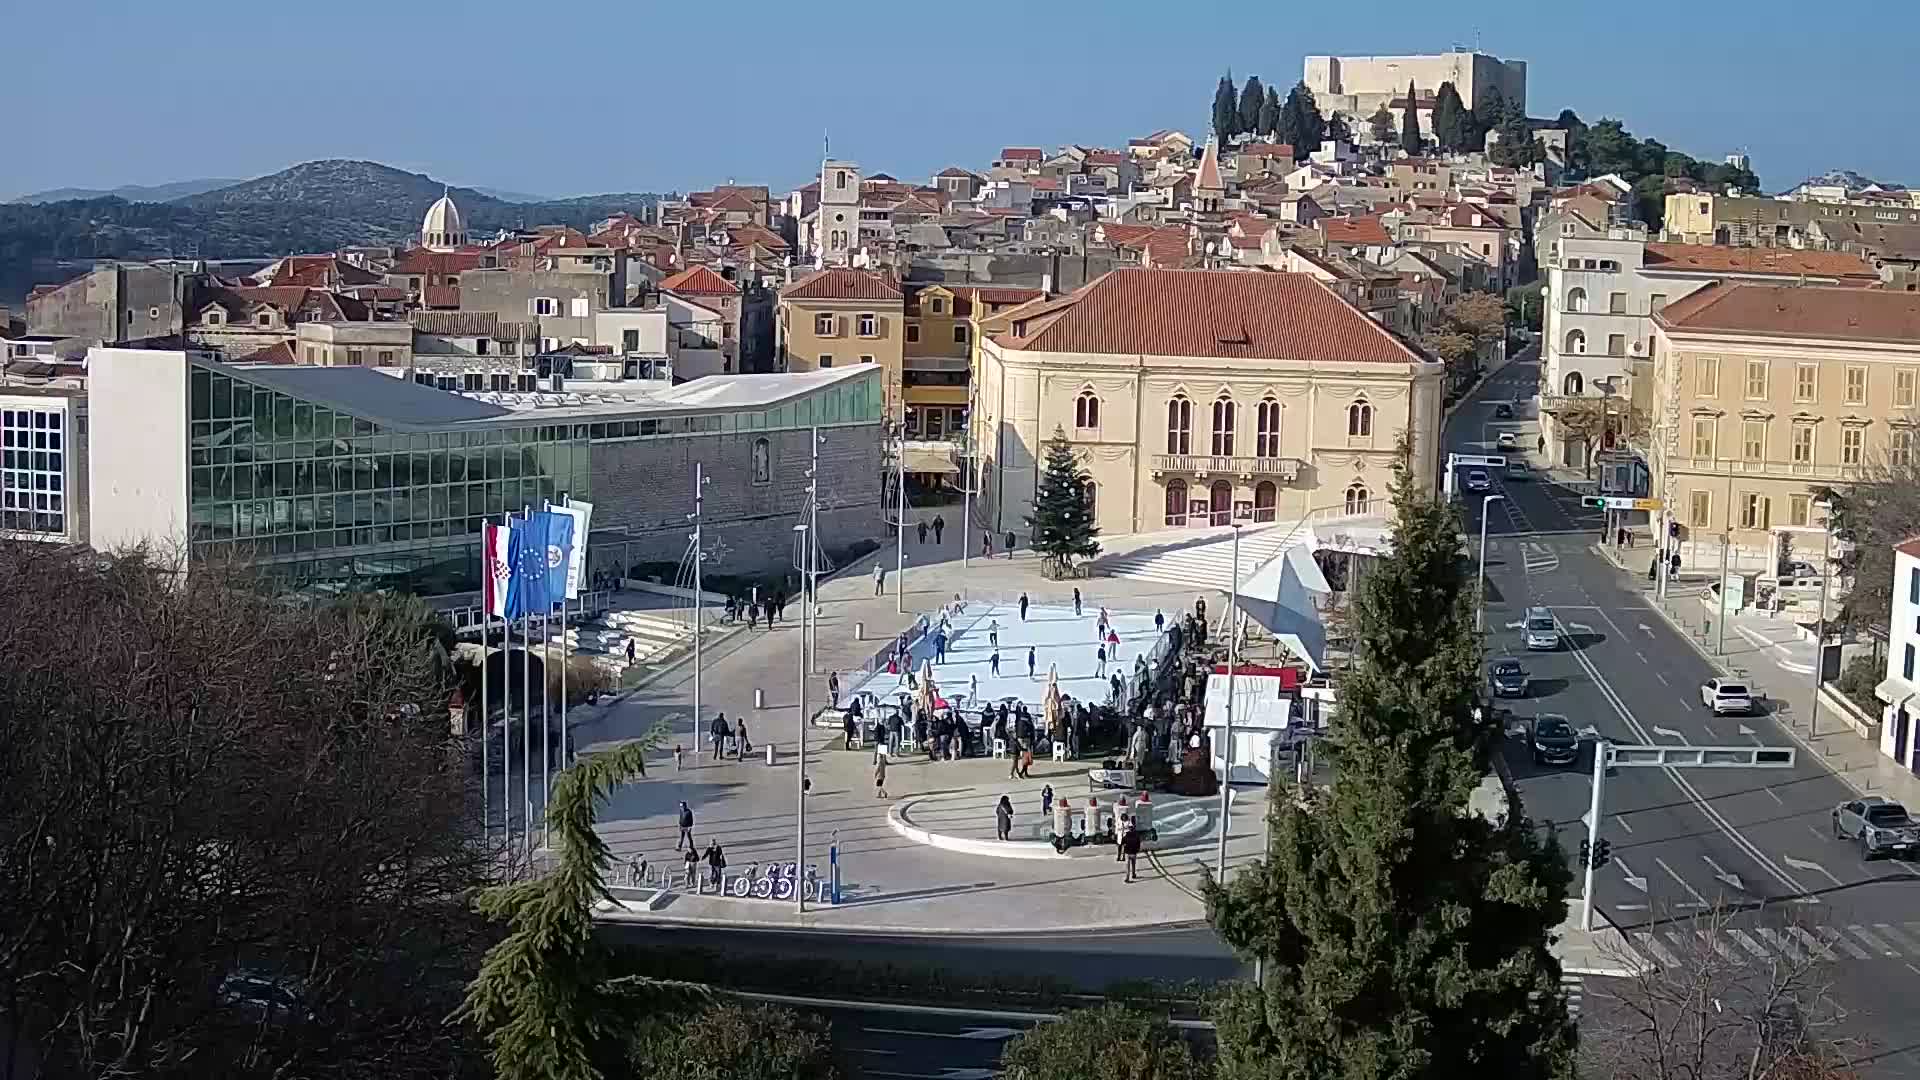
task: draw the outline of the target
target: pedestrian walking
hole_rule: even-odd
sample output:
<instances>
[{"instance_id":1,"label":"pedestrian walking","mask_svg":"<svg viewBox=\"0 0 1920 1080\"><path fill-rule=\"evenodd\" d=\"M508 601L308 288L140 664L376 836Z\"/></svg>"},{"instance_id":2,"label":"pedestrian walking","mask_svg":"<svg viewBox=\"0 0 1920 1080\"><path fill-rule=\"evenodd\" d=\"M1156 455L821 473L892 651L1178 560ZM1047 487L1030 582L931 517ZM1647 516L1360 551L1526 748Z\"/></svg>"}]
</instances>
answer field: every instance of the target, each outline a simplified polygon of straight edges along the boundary
<instances>
[{"instance_id":1,"label":"pedestrian walking","mask_svg":"<svg viewBox=\"0 0 1920 1080\"><path fill-rule=\"evenodd\" d=\"M982 556L985 558L991 558L993 554L993 538L991 532L983 533L982 540Z\"/></svg>"},{"instance_id":2,"label":"pedestrian walking","mask_svg":"<svg viewBox=\"0 0 1920 1080\"><path fill-rule=\"evenodd\" d=\"M1538 436L1536 440L1536 451L1540 454L1544 454L1545 441L1543 436Z\"/></svg>"},{"instance_id":3,"label":"pedestrian walking","mask_svg":"<svg viewBox=\"0 0 1920 1080\"><path fill-rule=\"evenodd\" d=\"M1023 591L1019 598L1018 604L1021 621L1026 621L1030 604L1029 595Z\"/></svg>"},{"instance_id":4,"label":"pedestrian walking","mask_svg":"<svg viewBox=\"0 0 1920 1080\"><path fill-rule=\"evenodd\" d=\"M725 868L727 864L721 845L717 841L711 843L706 853L706 861L709 867L711 883L718 891L722 890Z\"/></svg>"},{"instance_id":5,"label":"pedestrian walking","mask_svg":"<svg viewBox=\"0 0 1920 1080\"><path fill-rule=\"evenodd\" d=\"M1164 632L1165 624L1165 620L1164 616L1160 610L1156 609L1154 620L1155 629L1157 634Z\"/></svg>"},{"instance_id":6,"label":"pedestrian walking","mask_svg":"<svg viewBox=\"0 0 1920 1080\"><path fill-rule=\"evenodd\" d=\"M736 760L743 760L746 755L751 753L752 749L748 732L747 719L743 716L737 721L736 734L737 739L736 746Z\"/></svg>"},{"instance_id":7,"label":"pedestrian walking","mask_svg":"<svg viewBox=\"0 0 1920 1080\"><path fill-rule=\"evenodd\" d=\"M1073 604L1075 616L1079 618L1082 614L1082 596L1079 587L1073 588Z\"/></svg>"},{"instance_id":8,"label":"pedestrian walking","mask_svg":"<svg viewBox=\"0 0 1920 1080\"><path fill-rule=\"evenodd\" d=\"M997 649L999 642L999 625L997 619L990 620L989 635L990 646Z\"/></svg>"},{"instance_id":9,"label":"pedestrian walking","mask_svg":"<svg viewBox=\"0 0 1920 1080\"><path fill-rule=\"evenodd\" d=\"M886 787L886 778L888 763L888 757L883 754L877 758L874 773L874 781L877 798L885 799L889 796Z\"/></svg>"},{"instance_id":10,"label":"pedestrian walking","mask_svg":"<svg viewBox=\"0 0 1920 1080\"><path fill-rule=\"evenodd\" d=\"M695 847L693 834L694 816L689 804L685 800L679 802L679 810L678 819L679 831L676 847L677 852L683 848L690 851Z\"/></svg>"},{"instance_id":11,"label":"pedestrian walking","mask_svg":"<svg viewBox=\"0 0 1920 1080\"><path fill-rule=\"evenodd\" d=\"M681 771L683 764L683 755L684 749L681 745L676 743L673 749L674 759L677 772Z\"/></svg>"},{"instance_id":12,"label":"pedestrian walking","mask_svg":"<svg viewBox=\"0 0 1920 1080\"><path fill-rule=\"evenodd\" d=\"M711 743L710 758L717 761L721 758L724 741L731 732L723 714L717 714L710 726L710 739Z\"/></svg>"},{"instance_id":13,"label":"pedestrian walking","mask_svg":"<svg viewBox=\"0 0 1920 1080\"><path fill-rule=\"evenodd\" d=\"M1682 560L1679 553L1676 551L1670 555L1670 576L1677 576L1680 572Z\"/></svg>"},{"instance_id":14,"label":"pedestrian walking","mask_svg":"<svg viewBox=\"0 0 1920 1080\"><path fill-rule=\"evenodd\" d=\"M856 714L850 709L843 714L843 731L845 739L845 748L852 749L856 735Z\"/></svg>"},{"instance_id":15,"label":"pedestrian walking","mask_svg":"<svg viewBox=\"0 0 1920 1080\"><path fill-rule=\"evenodd\" d=\"M940 544L945 525L944 520L942 516L936 515L932 522L932 526L936 544Z\"/></svg>"},{"instance_id":16,"label":"pedestrian walking","mask_svg":"<svg viewBox=\"0 0 1920 1080\"><path fill-rule=\"evenodd\" d=\"M919 544L924 545L929 530L929 526L927 522L923 520L916 524L916 531Z\"/></svg>"},{"instance_id":17,"label":"pedestrian walking","mask_svg":"<svg viewBox=\"0 0 1920 1080\"><path fill-rule=\"evenodd\" d=\"M969 675L969 701L977 702L979 694L977 672Z\"/></svg>"},{"instance_id":18,"label":"pedestrian walking","mask_svg":"<svg viewBox=\"0 0 1920 1080\"><path fill-rule=\"evenodd\" d=\"M1030 679L1036 676L1036 669L1037 657L1035 648L1030 645L1027 656L1027 663Z\"/></svg>"},{"instance_id":19,"label":"pedestrian walking","mask_svg":"<svg viewBox=\"0 0 1920 1080\"><path fill-rule=\"evenodd\" d=\"M759 610L756 604L751 603L746 604L746 614L750 632L757 630L759 618Z\"/></svg>"},{"instance_id":20,"label":"pedestrian walking","mask_svg":"<svg viewBox=\"0 0 1920 1080\"><path fill-rule=\"evenodd\" d=\"M1008 531L1005 538L1006 556L1010 561L1013 557L1016 542L1016 538L1014 532Z\"/></svg>"},{"instance_id":21,"label":"pedestrian walking","mask_svg":"<svg viewBox=\"0 0 1920 1080\"><path fill-rule=\"evenodd\" d=\"M830 696L831 706L838 709L838 699L840 692L840 683L837 672L830 672L828 682L828 687Z\"/></svg>"},{"instance_id":22,"label":"pedestrian walking","mask_svg":"<svg viewBox=\"0 0 1920 1080\"><path fill-rule=\"evenodd\" d=\"M635 640L629 636L625 647L626 661L628 665L633 665L636 661L637 652Z\"/></svg>"},{"instance_id":23,"label":"pedestrian walking","mask_svg":"<svg viewBox=\"0 0 1920 1080\"><path fill-rule=\"evenodd\" d=\"M884 592L884 582L885 568L882 563L876 562L873 569L874 595L881 596Z\"/></svg>"},{"instance_id":24,"label":"pedestrian walking","mask_svg":"<svg viewBox=\"0 0 1920 1080\"><path fill-rule=\"evenodd\" d=\"M1142 839L1140 831L1130 818L1126 830L1119 845L1125 856L1126 868L1126 883L1137 882L1137 861L1141 848Z\"/></svg>"},{"instance_id":25,"label":"pedestrian walking","mask_svg":"<svg viewBox=\"0 0 1920 1080\"><path fill-rule=\"evenodd\" d=\"M686 888L691 889L695 888L697 884L697 870L699 859L699 852L694 848L690 847L685 850L684 859L685 876L684 880Z\"/></svg>"},{"instance_id":26,"label":"pedestrian walking","mask_svg":"<svg viewBox=\"0 0 1920 1080\"><path fill-rule=\"evenodd\" d=\"M1054 792L1050 784L1044 786L1041 794L1042 800L1042 813L1043 819L1051 817L1054 798Z\"/></svg>"},{"instance_id":27,"label":"pedestrian walking","mask_svg":"<svg viewBox=\"0 0 1920 1080\"><path fill-rule=\"evenodd\" d=\"M782 620L784 620L785 610L790 600L789 596L783 589L776 592L774 598L774 607L776 615Z\"/></svg>"},{"instance_id":28,"label":"pedestrian walking","mask_svg":"<svg viewBox=\"0 0 1920 1080\"><path fill-rule=\"evenodd\" d=\"M1096 677L1104 677L1106 672L1107 658L1107 652L1103 643L1101 646L1097 647L1096 654L1097 667L1096 672Z\"/></svg>"},{"instance_id":29,"label":"pedestrian walking","mask_svg":"<svg viewBox=\"0 0 1920 1080\"><path fill-rule=\"evenodd\" d=\"M1648 573L1648 578L1650 582L1657 582L1660 566L1662 560L1659 554L1655 553L1650 562Z\"/></svg>"},{"instance_id":30,"label":"pedestrian walking","mask_svg":"<svg viewBox=\"0 0 1920 1080\"><path fill-rule=\"evenodd\" d=\"M1000 655L996 647L991 654L989 661L991 675L997 679L1000 675Z\"/></svg>"},{"instance_id":31,"label":"pedestrian walking","mask_svg":"<svg viewBox=\"0 0 1920 1080\"><path fill-rule=\"evenodd\" d=\"M1011 802L1008 796L1002 794L996 807L996 820L997 836L1000 841L1006 842L1011 840L1010 834L1013 816L1013 810Z\"/></svg>"},{"instance_id":32,"label":"pedestrian walking","mask_svg":"<svg viewBox=\"0 0 1920 1080\"><path fill-rule=\"evenodd\" d=\"M948 641L947 633L943 629L934 633L935 663L944 664L946 660Z\"/></svg>"},{"instance_id":33,"label":"pedestrian walking","mask_svg":"<svg viewBox=\"0 0 1920 1080\"><path fill-rule=\"evenodd\" d=\"M1021 746L1018 777L1022 779L1030 779L1030 771L1034 758L1031 740L1023 740Z\"/></svg>"}]
</instances>

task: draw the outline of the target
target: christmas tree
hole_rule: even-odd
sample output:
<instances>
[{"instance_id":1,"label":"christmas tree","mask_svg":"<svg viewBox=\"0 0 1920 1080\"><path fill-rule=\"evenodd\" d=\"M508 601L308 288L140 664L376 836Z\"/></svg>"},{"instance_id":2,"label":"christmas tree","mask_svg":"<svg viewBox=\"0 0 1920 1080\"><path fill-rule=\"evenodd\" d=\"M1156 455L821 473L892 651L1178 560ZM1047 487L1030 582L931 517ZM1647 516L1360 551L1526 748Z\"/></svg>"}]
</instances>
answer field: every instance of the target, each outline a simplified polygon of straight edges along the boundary
<instances>
[{"instance_id":1,"label":"christmas tree","mask_svg":"<svg viewBox=\"0 0 1920 1080\"><path fill-rule=\"evenodd\" d=\"M1045 464L1034 499L1033 512L1025 518L1031 533L1033 548L1046 559L1050 570L1062 574L1077 561L1090 560L1099 553L1098 530L1093 519L1093 490L1091 480L1082 468L1062 429L1056 428L1055 436L1047 442Z\"/></svg>"}]
</instances>

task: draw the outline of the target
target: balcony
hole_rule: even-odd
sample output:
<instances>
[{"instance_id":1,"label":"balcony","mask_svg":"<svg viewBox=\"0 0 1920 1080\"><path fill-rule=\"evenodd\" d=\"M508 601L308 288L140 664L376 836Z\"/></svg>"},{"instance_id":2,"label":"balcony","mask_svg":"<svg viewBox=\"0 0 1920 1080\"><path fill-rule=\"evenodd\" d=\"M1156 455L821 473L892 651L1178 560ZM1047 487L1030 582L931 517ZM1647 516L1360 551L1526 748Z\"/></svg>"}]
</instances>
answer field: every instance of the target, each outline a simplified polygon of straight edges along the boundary
<instances>
[{"instance_id":1,"label":"balcony","mask_svg":"<svg viewBox=\"0 0 1920 1080\"><path fill-rule=\"evenodd\" d=\"M1259 476L1276 477L1283 482L1291 483L1297 479L1305 464L1301 459L1286 457L1220 456L1199 455L1151 455L1151 469L1155 477L1165 474L1188 474L1200 478L1215 476L1233 476L1247 480Z\"/></svg>"},{"instance_id":2,"label":"balcony","mask_svg":"<svg viewBox=\"0 0 1920 1080\"><path fill-rule=\"evenodd\" d=\"M903 369L911 371L964 372L970 371L970 359L965 357L915 356L910 355L903 357Z\"/></svg>"},{"instance_id":3,"label":"balcony","mask_svg":"<svg viewBox=\"0 0 1920 1080\"><path fill-rule=\"evenodd\" d=\"M1766 479L1805 479L1854 482L1865 478L1866 466L1804 461L1686 458L1668 455L1664 462L1666 471L1734 477L1747 476Z\"/></svg>"}]
</instances>

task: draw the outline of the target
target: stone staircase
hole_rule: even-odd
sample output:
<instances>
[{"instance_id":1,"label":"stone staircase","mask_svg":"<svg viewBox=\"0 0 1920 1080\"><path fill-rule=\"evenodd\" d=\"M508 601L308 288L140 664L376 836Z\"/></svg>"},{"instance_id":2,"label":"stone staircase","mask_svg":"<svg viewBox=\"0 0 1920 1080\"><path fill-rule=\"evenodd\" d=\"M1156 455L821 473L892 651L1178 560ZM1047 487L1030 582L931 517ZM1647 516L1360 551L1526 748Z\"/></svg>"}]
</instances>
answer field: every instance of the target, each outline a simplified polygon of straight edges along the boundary
<instances>
[{"instance_id":1,"label":"stone staircase","mask_svg":"<svg viewBox=\"0 0 1920 1080\"><path fill-rule=\"evenodd\" d=\"M1101 540L1108 550L1093 562L1094 573L1119 577L1226 591L1233 582L1233 537L1231 528L1177 529ZM1248 527L1241 532L1239 562L1240 581L1246 581L1260 567L1280 556L1288 546L1311 538L1311 532L1298 521Z\"/></svg>"},{"instance_id":2,"label":"stone staircase","mask_svg":"<svg viewBox=\"0 0 1920 1080\"><path fill-rule=\"evenodd\" d=\"M628 669L626 651L629 640L635 644L635 667L664 658L679 646L691 640L691 627L688 612L668 609L632 610L615 609L580 625L569 625L564 638L556 631L547 642L553 649L568 648L576 656L586 657L618 681Z\"/></svg>"}]
</instances>

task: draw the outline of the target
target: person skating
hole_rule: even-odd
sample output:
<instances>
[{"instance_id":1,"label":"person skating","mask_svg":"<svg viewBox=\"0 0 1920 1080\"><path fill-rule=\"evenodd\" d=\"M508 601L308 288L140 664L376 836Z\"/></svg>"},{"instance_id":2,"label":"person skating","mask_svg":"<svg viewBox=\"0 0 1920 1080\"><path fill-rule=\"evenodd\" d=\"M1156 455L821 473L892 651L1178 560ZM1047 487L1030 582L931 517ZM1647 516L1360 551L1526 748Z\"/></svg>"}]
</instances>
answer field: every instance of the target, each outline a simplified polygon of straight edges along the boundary
<instances>
[{"instance_id":1,"label":"person skating","mask_svg":"<svg viewBox=\"0 0 1920 1080\"><path fill-rule=\"evenodd\" d=\"M1073 590L1073 601L1074 613L1076 617L1081 617L1083 604L1080 588L1076 587Z\"/></svg>"},{"instance_id":2,"label":"person skating","mask_svg":"<svg viewBox=\"0 0 1920 1080\"><path fill-rule=\"evenodd\" d=\"M1030 600L1028 594L1023 591L1019 598L1018 604L1021 621L1026 621L1030 604Z\"/></svg>"},{"instance_id":3,"label":"person skating","mask_svg":"<svg viewBox=\"0 0 1920 1080\"><path fill-rule=\"evenodd\" d=\"M924 545L926 540L929 529L929 524L923 520L916 524L917 541L920 545Z\"/></svg>"},{"instance_id":4,"label":"person skating","mask_svg":"<svg viewBox=\"0 0 1920 1080\"><path fill-rule=\"evenodd\" d=\"M936 544L941 543L941 539L945 526L944 520L942 516L936 515L932 522L932 526Z\"/></svg>"},{"instance_id":5,"label":"person skating","mask_svg":"<svg viewBox=\"0 0 1920 1080\"><path fill-rule=\"evenodd\" d=\"M999 645L999 625L997 619L990 620L989 631L989 642L991 647L997 649Z\"/></svg>"},{"instance_id":6,"label":"person skating","mask_svg":"<svg viewBox=\"0 0 1920 1080\"><path fill-rule=\"evenodd\" d=\"M1155 629L1157 634L1164 632L1165 626L1165 620L1164 616L1160 610L1156 609L1154 620Z\"/></svg>"},{"instance_id":7,"label":"person skating","mask_svg":"<svg viewBox=\"0 0 1920 1080\"><path fill-rule=\"evenodd\" d=\"M1096 649L1096 663L1097 661L1096 674L1097 678L1105 676L1108 656L1104 643Z\"/></svg>"},{"instance_id":8,"label":"person skating","mask_svg":"<svg viewBox=\"0 0 1920 1080\"><path fill-rule=\"evenodd\" d=\"M1027 657L1027 663L1030 679L1036 677L1036 672L1037 656L1035 648L1030 645Z\"/></svg>"},{"instance_id":9,"label":"person skating","mask_svg":"<svg viewBox=\"0 0 1920 1080\"><path fill-rule=\"evenodd\" d=\"M945 664L947 656L948 638L944 630L935 631L933 642L935 654L935 663L940 664Z\"/></svg>"},{"instance_id":10,"label":"person skating","mask_svg":"<svg viewBox=\"0 0 1920 1080\"><path fill-rule=\"evenodd\" d=\"M979 697L977 672L969 675L969 693L968 698L970 702L977 702Z\"/></svg>"},{"instance_id":11,"label":"person skating","mask_svg":"<svg viewBox=\"0 0 1920 1080\"><path fill-rule=\"evenodd\" d=\"M1042 802L1043 828L1045 819L1051 818L1054 799L1054 793L1050 784L1044 786L1041 794Z\"/></svg>"},{"instance_id":12,"label":"person skating","mask_svg":"<svg viewBox=\"0 0 1920 1080\"><path fill-rule=\"evenodd\" d=\"M884 584L885 568L882 563L876 562L873 569L874 595L879 596L884 595Z\"/></svg>"},{"instance_id":13,"label":"person skating","mask_svg":"<svg viewBox=\"0 0 1920 1080\"><path fill-rule=\"evenodd\" d=\"M1013 808L1008 796L1002 794L996 807L996 820L997 836L1000 841L1006 842L1011 840L1010 834L1013 816Z\"/></svg>"},{"instance_id":14,"label":"person skating","mask_svg":"<svg viewBox=\"0 0 1920 1080\"><path fill-rule=\"evenodd\" d=\"M676 850L692 850L695 846L693 834L694 816L689 804L684 800L679 803L678 823L679 827L679 836L676 843Z\"/></svg>"},{"instance_id":15,"label":"person skating","mask_svg":"<svg viewBox=\"0 0 1920 1080\"><path fill-rule=\"evenodd\" d=\"M989 661L991 675L997 679L1000 675L1000 654L996 647L991 653Z\"/></svg>"}]
</instances>

